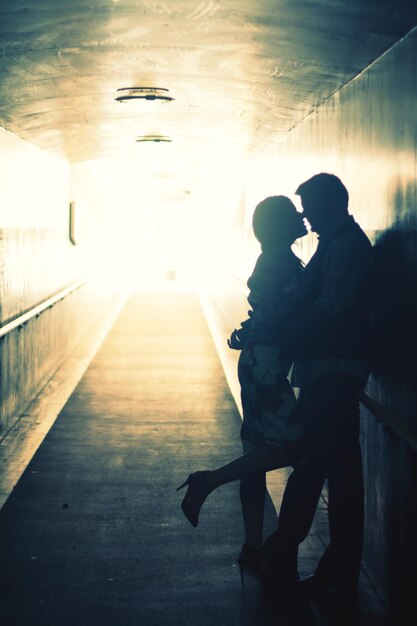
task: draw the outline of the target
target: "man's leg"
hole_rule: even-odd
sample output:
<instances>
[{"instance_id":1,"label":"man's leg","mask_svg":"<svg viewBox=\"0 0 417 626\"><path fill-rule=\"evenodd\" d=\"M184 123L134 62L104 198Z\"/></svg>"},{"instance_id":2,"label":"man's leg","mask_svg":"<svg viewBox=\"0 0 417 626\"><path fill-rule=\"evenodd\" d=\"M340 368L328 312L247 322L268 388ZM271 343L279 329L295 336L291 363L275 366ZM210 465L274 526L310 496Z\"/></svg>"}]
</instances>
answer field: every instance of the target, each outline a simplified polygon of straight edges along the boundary
<instances>
[{"instance_id":1,"label":"man's leg","mask_svg":"<svg viewBox=\"0 0 417 626\"><path fill-rule=\"evenodd\" d=\"M270 535L265 542L264 547L270 565L277 577L283 580L294 580L298 578L297 566L298 546L306 538L311 527L324 482L324 477L320 472L316 472L310 464L301 464L294 469L288 480L281 504L277 531Z\"/></svg>"},{"instance_id":2,"label":"man's leg","mask_svg":"<svg viewBox=\"0 0 417 626\"><path fill-rule=\"evenodd\" d=\"M332 380L327 381L332 385L328 402L329 410L324 412L325 419L322 424L328 436L323 436L324 443L322 451L326 451L322 458L325 463L329 498L328 507L330 542L317 568L316 573L318 577L338 587L355 589L359 577L362 547L364 516L364 495L361 451L359 441L359 403L357 397L358 387L354 379L340 375L334 375Z\"/></svg>"},{"instance_id":3,"label":"man's leg","mask_svg":"<svg viewBox=\"0 0 417 626\"><path fill-rule=\"evenodd\" d=\"M328 508L329 520L330 542L318 565L316 572L320 578L341 587L356 588L359 577L362 549L364 511L363 510L364 496L360 449L357 456L347 460L344 469L328 476L329 499Z\"/></svg>"},{"instance_id":4,"label":"man's leg","mask_svg":"<svg viewBox=\"0 0 417 626\"><path fill-rule=\"evenodd\" d=\"M310 456L308 465L297 467L289 479L284 494L280 512L278 530L266 540L265 549L270 556L272 565L278 570L284 568L291 569L297 556L298 546L306 537L310 529L325 478L328 478L329 496L329 526L331 541L317 568L317 574L327 582L354 586L359 572L362 544L363 522L363 486L361 456L359 444L359 403L357 399L358 386L354 378L340 374L333 374L322 377L303 387L300 392L299 406Z\"/></svg>"}]
</instances>

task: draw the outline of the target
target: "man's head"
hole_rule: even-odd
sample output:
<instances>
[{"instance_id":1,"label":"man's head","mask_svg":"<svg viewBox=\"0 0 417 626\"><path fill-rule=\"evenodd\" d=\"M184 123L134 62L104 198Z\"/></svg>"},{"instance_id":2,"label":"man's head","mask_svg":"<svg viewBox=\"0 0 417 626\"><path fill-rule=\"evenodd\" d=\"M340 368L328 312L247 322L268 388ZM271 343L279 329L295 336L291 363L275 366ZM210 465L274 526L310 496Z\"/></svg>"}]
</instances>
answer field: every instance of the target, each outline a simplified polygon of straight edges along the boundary
<instances>
[{"instance_id":1,"label":"man's head","mask_svg":"<svg viewBox=\"0 0 417 626\"><path fill-rule=\"evenodd\" d=\"M311 227L312 231L319 233L348 214L348 191L339 178L334 175L326 173L321 173L316 175L299 185L295 193L300 196L303 209L303 215L308 221Z\"/></svg>"}]
</instances>

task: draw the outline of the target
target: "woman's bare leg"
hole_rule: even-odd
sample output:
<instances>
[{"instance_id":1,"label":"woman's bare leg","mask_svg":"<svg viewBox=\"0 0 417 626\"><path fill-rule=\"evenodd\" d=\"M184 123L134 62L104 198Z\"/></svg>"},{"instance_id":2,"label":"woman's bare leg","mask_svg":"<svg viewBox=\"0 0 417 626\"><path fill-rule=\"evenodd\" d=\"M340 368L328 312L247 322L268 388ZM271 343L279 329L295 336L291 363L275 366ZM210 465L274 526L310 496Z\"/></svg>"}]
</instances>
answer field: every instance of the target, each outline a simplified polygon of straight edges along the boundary
<instances>
[{"instance_id":1,"label":"woman's bare leg","mask_svg":"<svg viewBox=\"0 0 417 626\"><path fill-rule=\"evenodd\" d=\"M224 484L240 479L240 495L245 533L245 543L255 548L262 548L263 542L263 526L266 489L266 472L283 466L278 455L274 454L268 446L253 448L239 457L208 473L206 480L207 487L214 489Z\"/></svg>"},{"instance_id":2,"label":"woman's bare leg","mask_svg":"<svg viewBox=\"0 0 417 626\"><path fill-rule=\"evenodd\" d=\"M261 474L284 466L283 460L278 455L273 452L269 446L259 446L252 449L222 466L210 471L206 479L208 487L213 490L222 485L255 474Z\"/></svg>"},{"instance_id":3,"label":"woman's bare leg","mask_svg":"<svg viewBox=\"0 0 417 626\"><path fill-rule=\"evenodd\" d=\"M265 473L257 473L243 477L240 482L240 496L244 526L245 536L245 543L257 549L261 549L263 545L263 533L264 513L266 490L266 478Z\"/></svg>"}]
</instances>

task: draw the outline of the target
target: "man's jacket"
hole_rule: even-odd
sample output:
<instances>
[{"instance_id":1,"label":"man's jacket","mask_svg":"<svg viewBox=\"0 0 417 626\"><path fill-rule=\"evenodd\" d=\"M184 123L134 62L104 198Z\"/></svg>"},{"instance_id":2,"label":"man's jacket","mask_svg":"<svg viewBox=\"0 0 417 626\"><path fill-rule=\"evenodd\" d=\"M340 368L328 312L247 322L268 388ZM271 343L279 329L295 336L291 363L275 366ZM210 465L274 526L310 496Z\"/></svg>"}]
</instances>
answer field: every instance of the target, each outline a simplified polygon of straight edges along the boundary
<instances>
[{"instance_id":1,"label":"man's jacket","mask_svg":"<svg viewBox=\"0 0 417 626\"><path fill-rule=\"evenodd\" d=\"M357 358L368 357L370 353L370 322L372 259L372 245L352 216L348 215L320 236L317 250L305 268L299 286L288 297L285 306L281 307L271 330L279 345L290 358L296 361L315 359L348 358Z\"/></svg>"}]
</instances>

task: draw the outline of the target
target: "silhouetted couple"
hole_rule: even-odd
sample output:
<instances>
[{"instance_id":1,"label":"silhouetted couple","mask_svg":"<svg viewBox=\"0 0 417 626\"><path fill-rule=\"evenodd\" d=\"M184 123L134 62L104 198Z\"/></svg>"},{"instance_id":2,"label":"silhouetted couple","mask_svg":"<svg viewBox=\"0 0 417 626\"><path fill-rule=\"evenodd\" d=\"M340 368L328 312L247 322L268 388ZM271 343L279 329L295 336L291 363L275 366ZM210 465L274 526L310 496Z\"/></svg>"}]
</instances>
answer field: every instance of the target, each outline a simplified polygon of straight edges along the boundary
<instances>
[{"instance_id":1,"label":"silhouetted couple","mask_svg":"<svg viewBox=\"0 0 417 626\"><path fill-rule=\"evenodd\" d=\"M194 472L181 487L189 486L181 506L192 525L197 526L200 508L209 494L220 485L239 479L245 534L245 538L238 561L242 569L246 565L281 584L305 591L354 593L359 578L363 529L363 487L361 453L359 439L359 389L365 386L369 373L369 284L372 259L372 247L366 235L348 212L348 193L340 178L323 172L301 184L296 192L301 198L303 212L299 213L288 198L279 195L267 198L255 207L253 229L262 250L248 283L249 318L230 336L229 347L241 350L238 367L243 411L241 435L244 455L215 470ZM298 579L297 562L299 545L309 533L325 480L328 487L328 513L330 541L313 575L303 580ZM276 531L263 542L263 514L266 490L265 472L284 466L294 467L284 492ZM317 250L304 269L290 248L296 239L306 234L303 217L318 236ZM297 402L292 387L300 388ZM291 385L287 378L292 364Z\"/></svg>"}]
</instances>

